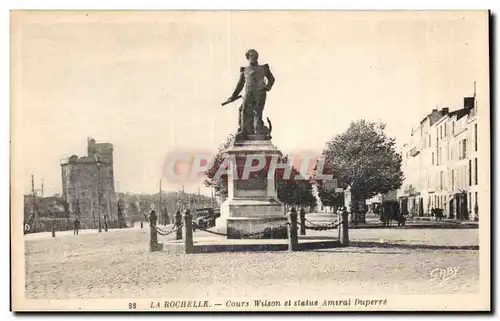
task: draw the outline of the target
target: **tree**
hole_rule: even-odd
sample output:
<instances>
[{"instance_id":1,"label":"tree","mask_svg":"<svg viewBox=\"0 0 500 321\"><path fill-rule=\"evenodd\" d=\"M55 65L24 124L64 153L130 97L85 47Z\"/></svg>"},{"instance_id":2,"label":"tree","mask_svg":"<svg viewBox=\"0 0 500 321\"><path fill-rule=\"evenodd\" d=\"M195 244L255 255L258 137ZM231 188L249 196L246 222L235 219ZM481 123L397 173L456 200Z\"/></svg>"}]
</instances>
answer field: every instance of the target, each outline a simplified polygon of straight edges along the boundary
<instances>
[{"instance_id":1,"label":"tree","mask_svg":"<svg viewBox=\"0 0 500 321\"><path fill-rule=\"evenodd\" d=\"M275 175L276 179L278 199L282 202L288 205L305 206L313 206L317 203L312 191L312 184L310 179L300 178L300 172L294 167L292 166L290 178L284 179L282 173L286 170L282 169ZM281 162L286 163L286 156L279 160Z\"/></svg>"},{"instance_id":2,"label":"tree","mask_svg":"<svg viewBox=\"0 0 500 321\"><path fill-rule=\"evenodd\" d=\"M333 174L338 180L340 187L345 188L350 187L353 203L357 204L380 193L385 193L400 188L404 177L401 170L402 158L395 148L395 139L387 137L384 132L385 124L378 122L373 122L362 120L351 123L348 129L343 133L336 136L325 144L326 146L322 153L325 161L324 172Z\"/></svg>"},{"instance_id":3,"label":"tree","mask_svg":"<svg viewBox=\"0 0 500 321\"><path fill-rule=\"evenodd\" d=\"M321 182L316 182L317 189L318 191L318 195L321 201L324 206L332 206L339 207L344 205L344 194L342 193L336 192L335 190L329 189Z\"/></svg>"},{"instance_id":4,"label":"tree","mask_svg":"<svg viewBox=\"0 0 500 321\"><path fill-rule=\"evenodd\" d=\"M218 147L218 151L211 163L213 165L205 172L206 178L204 182L206 187L214 188L216 196L227 196L228 190L228 185L227 176L222 174L220 178L216 178L215 175L220 167L224 160L223 152L227 149L233 144L234 140L234 135L230 134L226 139L226 141Z\"/></svg>"}]
</instances>

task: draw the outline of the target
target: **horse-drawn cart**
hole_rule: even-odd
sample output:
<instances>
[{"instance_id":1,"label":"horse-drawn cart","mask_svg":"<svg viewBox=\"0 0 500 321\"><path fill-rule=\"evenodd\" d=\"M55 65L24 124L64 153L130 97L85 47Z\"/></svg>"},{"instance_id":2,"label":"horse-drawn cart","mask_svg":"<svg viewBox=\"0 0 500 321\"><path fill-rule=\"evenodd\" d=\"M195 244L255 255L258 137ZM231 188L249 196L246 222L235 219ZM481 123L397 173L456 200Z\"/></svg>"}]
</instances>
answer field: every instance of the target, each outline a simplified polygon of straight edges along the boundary
<instances>
[{"instance_id":1,"label":"horse-drawn cart","mask_svg":"<svg viewBox=\"0 0 500 321\"><path fill-rule=\"evenodd\" d=\"M386 201L381 204L379 209L380 219L383 225L388 227L392 226L392 221L396 221L399 226L404 226L406 222L406 218L401 212L399 208L399 203L396 201Z\"/></svg>"}]
</instances>

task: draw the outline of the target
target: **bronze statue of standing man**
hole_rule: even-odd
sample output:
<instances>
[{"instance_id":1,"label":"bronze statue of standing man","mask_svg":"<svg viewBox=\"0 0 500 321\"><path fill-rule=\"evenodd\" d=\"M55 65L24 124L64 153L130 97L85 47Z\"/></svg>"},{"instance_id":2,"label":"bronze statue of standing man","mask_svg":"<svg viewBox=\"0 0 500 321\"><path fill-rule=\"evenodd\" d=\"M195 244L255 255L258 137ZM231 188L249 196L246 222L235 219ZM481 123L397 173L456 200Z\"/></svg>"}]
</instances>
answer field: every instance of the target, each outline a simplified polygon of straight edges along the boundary
<instances>
[{"instance_id":1,"label":"bronze statue of standing man","mask_svg":"<svg viewBox=\"0 0 500 321\"><path fill-rule=\"evenodd\" d=\"M235 138L236 141L245 140L248 136L256 133L257 128L263 124L262 115L266 100L267 91L270 91L276 79L271 72L268 64L259 65L258 60L258 52L252 48L246 52L246 57L249 62L248 67L241 67L239 80L235 89L228 102L237 100L241 91L245 88L245 92L239 115L239 128Z\"/></svg>"}]
</instances>

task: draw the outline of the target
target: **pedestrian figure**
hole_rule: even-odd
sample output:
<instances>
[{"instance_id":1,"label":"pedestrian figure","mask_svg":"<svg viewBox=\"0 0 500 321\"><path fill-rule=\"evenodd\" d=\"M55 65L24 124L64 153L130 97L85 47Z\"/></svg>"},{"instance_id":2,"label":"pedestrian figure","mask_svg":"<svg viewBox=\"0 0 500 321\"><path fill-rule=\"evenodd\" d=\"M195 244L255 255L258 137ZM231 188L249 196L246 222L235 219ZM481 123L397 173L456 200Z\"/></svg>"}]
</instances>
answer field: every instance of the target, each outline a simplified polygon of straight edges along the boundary
<instances>
[{"instance_id":1,"label":"pedestrian figure","mask_svg":"<svg viewBox=\"0 0 500 321\"><path fill-rule=\"evenodd\" d=\"M104 214L104 220L105 230L107 233L108 229L108 222L107 218L108 218L107 214Z\"/></svg>"},{"instance_id":2,"label":"pedestrian figure","mask_svg":"<svg viewBox=\"0 0 500 321\"><path fill-rule=\"evenodd\" d=\"M74 222L74 235L78 235L80 225L80 221L78 217L77 217Z\"/></svg>"},{"instance_id":3,"label":"pedestrian figure","mask_svg":"<svg viewBox=\"0 0 500 321\"><path fill-rule=\"evenodd\" d=\"M156 225L157 221L158 218L156 213L154 209L152 209L149 216L149 221L151 225Z\"/></svg>"}]
</instances>

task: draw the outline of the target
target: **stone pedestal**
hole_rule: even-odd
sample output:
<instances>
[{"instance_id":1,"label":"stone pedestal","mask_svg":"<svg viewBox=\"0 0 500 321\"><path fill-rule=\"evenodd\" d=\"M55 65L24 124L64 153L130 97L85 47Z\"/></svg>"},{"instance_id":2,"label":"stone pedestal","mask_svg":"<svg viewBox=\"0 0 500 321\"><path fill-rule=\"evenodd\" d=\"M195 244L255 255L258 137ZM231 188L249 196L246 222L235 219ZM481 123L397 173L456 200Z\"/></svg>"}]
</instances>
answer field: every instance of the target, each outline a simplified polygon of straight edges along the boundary
<instances>
[{"instance_id":1,"label":"stone pedestal","mask_svg":"<svg viewBox=\"0 0 500 321\"><path fill-rule=\"evenodd\" d=\"M269 168L274 160L278 160L282 153L268 140L248 140L239 142L224 152L225 156L233 167L228 176L228 197L221 205L221 215L216 221L216 228L228 234L228 239L245 238L282 239L288 238L286 225L287 219L282 203L278 200L274 170L269 174ZM249 164L257 167L258 161L265 162L264 168L257 170L249 170Z\"/></svg>"}]
</instances>

